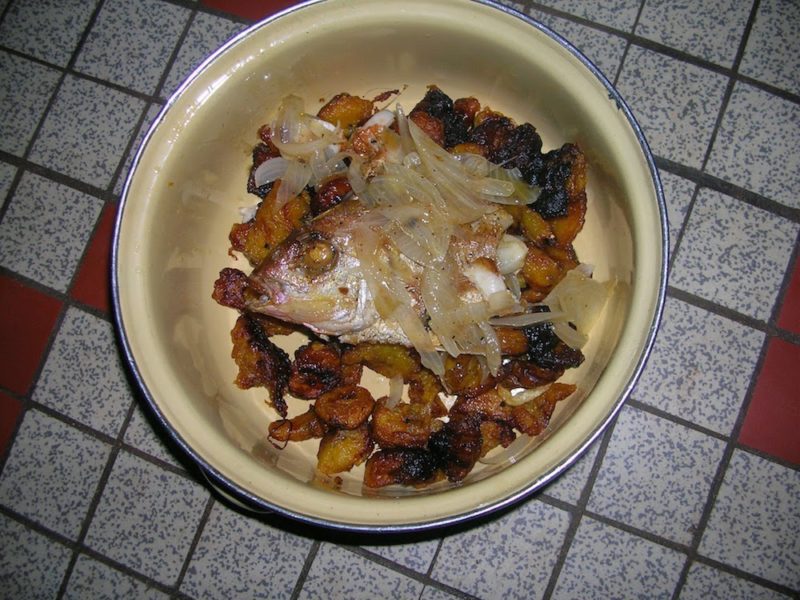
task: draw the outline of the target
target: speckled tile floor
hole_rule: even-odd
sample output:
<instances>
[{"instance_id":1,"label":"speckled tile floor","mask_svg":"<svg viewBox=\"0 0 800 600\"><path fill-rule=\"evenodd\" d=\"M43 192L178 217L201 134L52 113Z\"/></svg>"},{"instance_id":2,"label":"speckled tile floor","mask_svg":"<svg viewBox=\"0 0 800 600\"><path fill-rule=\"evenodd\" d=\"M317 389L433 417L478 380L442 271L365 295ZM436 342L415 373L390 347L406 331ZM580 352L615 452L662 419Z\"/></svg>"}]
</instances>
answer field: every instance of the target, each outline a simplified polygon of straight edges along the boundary
<instances>
[{"instance_id":1,"label":"speckled tile floor","mask_svg":"<svg viewBox=\"0 0 800 600\"><path fill-rule=\"evenodd\" d=\"M0 598L526 598L800 598L800 208L800 3L793 0L644 0L504 2L560 32L599 65L633 108L656 155L667 198L671 249L670 282L662 329L645 373L612 427L566 475L524 503L490 520L432 534L378 539L316 531L270 516L245 515L217 499L152 428L118 357L109 309L108 252L116 207L133 152L168 95L202 58L248 24L293 2L283 0L0 0Z\"/></svg>"}]
</instances>

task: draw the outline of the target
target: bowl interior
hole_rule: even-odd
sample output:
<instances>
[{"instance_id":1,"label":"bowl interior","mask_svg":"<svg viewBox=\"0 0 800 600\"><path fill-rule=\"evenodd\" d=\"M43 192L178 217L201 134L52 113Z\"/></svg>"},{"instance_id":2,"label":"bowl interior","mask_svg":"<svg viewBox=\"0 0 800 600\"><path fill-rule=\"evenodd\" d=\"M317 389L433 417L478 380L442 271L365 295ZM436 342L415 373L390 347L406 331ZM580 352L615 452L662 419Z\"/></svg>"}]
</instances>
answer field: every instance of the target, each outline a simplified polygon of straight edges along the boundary
<instances>
[{"instance_id":1,"label":"bowl interior","mask_svg":"<svg viewBox=\"0 0 800 600\"><path fill-rule=\"evenodd\" d=\"M498 8L466 0L330 0L306 5L247 31L199 69L172 99L144 142L126 187L115 242L115 305L124 343L144 392L173 437L225 488L255 503L310 522L355 529L390 530L427 527L478 515L511 502L556 476L587 446L616 411L633 382L651 342L663 295L664 243L663 201L652 167L628 115L596 74L546 31ZM586 362L565 377L579 385L579 392L557 408L548 432L533 441L512 460L479 465L462 485L439 484L428 489L364 491L359 470L343 475L335 485L314 475L316 442L293 444L279 452L266 441L266 424L276 416L264 401L266 390L241 391L232 384L237 369L230 356L230 330L237 314L211 301L212 284L223 266L247 267L228 254L227 234L243 206L252 206L258 199L246 193L245 184L256 132L286 94L300 95L311 113L334 94L345 91L370 97L387 90L401 89L397 102L410 109L432 83L454 98L471 95L520 122L528 121L538 128L546 150L570 141L580 144L589 162L589 205L586 224L575 245L580 260L594 265L598 279L615 277L620 281L585 350ZM385 394L386 383L378 375L364 381L378 396ZM286 341L289 352L303 341L296 336ZM300 412L301 404L290 404L290 413Z\"/></svg>"}]
</instances>

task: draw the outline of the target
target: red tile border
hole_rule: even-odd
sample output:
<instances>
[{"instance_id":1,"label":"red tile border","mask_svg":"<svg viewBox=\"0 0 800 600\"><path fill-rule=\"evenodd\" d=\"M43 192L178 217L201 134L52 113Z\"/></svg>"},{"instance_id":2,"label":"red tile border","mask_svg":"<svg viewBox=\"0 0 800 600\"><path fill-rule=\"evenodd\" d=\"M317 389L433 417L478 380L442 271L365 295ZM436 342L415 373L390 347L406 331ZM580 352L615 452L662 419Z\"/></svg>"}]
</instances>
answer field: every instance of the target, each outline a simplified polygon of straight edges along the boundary
<instances>
[{"instance_id":1,"label":"red tile border","mask_svg":"<svg viewBox=\"0 0 800 600\"><path fill-rule=\"evenodd\" d=\"M796 334L800 334L800 256L795 262L793 273L791 277L789 285L784 296L777 323L778 327Z\"/></svg>"},{"instance_id":2,"label":"red tile border","mask_svg":"<svg viewBox=\"0 0 800 600\"><path fill-rule=\"evenodd\" d=\"M800 466L800 368L800 346L785 341L774 337L769 343L763 367L758 376L753 395L739 438L739 443Z\"/></svg>"},{"instance_id":3,"label":"red tile border","mask_svg":"<svg viewBox=\"0 0 800 600\"><path fill-rule=\"evenodd\" d=\"M16 427L17 421L22 409L22 404L19 400L0 392L0 457L5 456L10 441Z\"/></svg>"},{"instance_id":4,"label":"red tile border","mask_svg":"<svg viewBox=\"0 0 800 600\"><path fill-rule=\"evenodd\" d=\"M31 288L11 278L0 276L0 357L0 384L18 394L26 394L31 386L62 305L61 301Z\"/></svg>"},{"instance_id":5,"label":"red tile border","mask_svg":"<svg viewBox=\"0 0 800 600\"><path fill-rule=\"evenodd\" d=\"M282 10L300 3L300 0L203 0L202 5L253 21L258 21L266 17Z\"/></svg>"},{"instance_id":6,"label":"red tile border","mask_svg":"<svg viewBox=\"0 0 800 600\"><path fill-rule=\"evenodd\" d=\"M111 305L110 282L110 268L111 248L116 207L111 204L104 207L99 221L80 266L71 291L71 295L75 300L108 313Z\"/></svg>"}]
</instances>

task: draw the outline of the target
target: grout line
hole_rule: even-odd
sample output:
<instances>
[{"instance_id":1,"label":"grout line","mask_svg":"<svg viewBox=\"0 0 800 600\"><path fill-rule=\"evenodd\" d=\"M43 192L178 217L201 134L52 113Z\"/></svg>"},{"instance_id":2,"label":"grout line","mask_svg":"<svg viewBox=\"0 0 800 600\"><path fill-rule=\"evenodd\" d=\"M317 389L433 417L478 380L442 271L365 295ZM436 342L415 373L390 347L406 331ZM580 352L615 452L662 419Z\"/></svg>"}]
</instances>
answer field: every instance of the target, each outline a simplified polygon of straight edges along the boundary
<instances>
[{"instance_id":1,"label":"grout line","mask_svg":"<svg viewBox=\"0 0 800 600\"><path fill-rule=\"evenodd\" d=\"M766 92L770 93L795 104L800 104L800 94L778 87L774 85L737 72L741 59L735 61L731 67L726 67L712 61L635 34L635 24L629 32L570 13L534 2L530 8L603 33L623 38L631 44L646 49L718 74L728 76ZM742 32L742 37L750 32L749 28Z\"/></svg>"},{"instance_id":2,"label":"grout line","mask_svg":"<svg viewBox=\"0 0 800 600\"><path fill-rule=\"evenodd\" d=\"M668 252L668 260L667 271L668 275L667 284L669 287L669 280L675 264L676 258L679 252L695 205L700 192L700 186L695 183L693 191L684 216L680 225L674 241L672 250Z\"/></svg>"},{"instance_id":3,"label":"grout line","mask_svg":"<svg viewBox=\"0 0 800 600\"><path fill-rule=\"evenodd\" d=\"M689 429L720 441L727 442L730 438L724 434L714 430L709 429L667 411L630 397L626 402L627 405L652 415Z\"/></svg>"},{"instance_id":4,"label":"grout line","mask_svg":"<svg viewBox=\"0 0 800 600\"><path fill-rule=\"evenodd\" d=\"M113 441L106 464L96 486L95 492L87 510L80 531L76 540L76 545L64 576L57 598L62 598L66 591L66 587L71 576L80 553L84 546L84 541L88 532L114 466L121 447L121 441L134 410L134 404L131 400L127 413Z\"/></svg>"},{"instance_id":5,"label":"grout line","mask_svg":"<svg viewBox=\"0 0 800 600\"><path fill-rule=\"evenodd\" d=\"M598 450L586 481L575 508L551 573L543 595L544 600L549 599L553 594L576 535L579 526L587 510L587 506L599 472L617 423L619 412L599 439Z\"/></svg>"},{"instance_id":6,"label":"grout line","mask_svg":"<svg viewBox=\"0 0 800 600\"><path fill-rule=\"evenodd\" d=\"M79 548L76 542L40 524L28 517L0 504L0 514L18 523L28 529L46 538L51 542L58 544L106 565L130 577L166 593L170 593L171 589L167 586L100 553L87 546L83 545ZM65 577L62 585L69 578Z\"/></svg>"},{"instance_id":7,"label":"grout line","mask_svg":"<svg viewBox=\"0 0 800 600\"><path fill-rule=\"evenodd\" d=\"M195 534L191 542L182 566L176 579L173 586L176 592L179 592L186 574L191 564L192 559L206 526L211 512L216 502L213 494L209 493L208 499L200 520L196 529Z\"/></svg>"},{"instance_id":8,"label":"grout line","mask_svg":"<svg viewBox=\"0 0 800 600\"><path fill-rule=\"evenodd\" d=\"M689 180L699 185L724 194L748 204L796 223L800 223L800 209L793 208L752 191L703 172L695 168L686 166L662 157L655 157L656 167Z\"/></svg>"},{"instance_id":9,"label":"grout line","mask_svg":"<svg viewBox=\"0 0 800 600\"><path fill-rule=\"evenodd\" d=\"M322 542L315 540L312 544L307 555L290 596L290 600L297 600L307 578L309 572L318 552Z\"/></svg>"},{"instance_id":10,"label":"grout line","mask_svg":"<svg viewBox=\"0 0 800 600\"><path fill-rule=\"evenodd\" d=\"M717 137L728 108L735 86L737 82L735 77L739 67L746 48L750 32L758 12L759 4L760 0L754 0L744 32L740 40L726 88L724 93L722 102L712 129L712 133L707 145L705 155L702 160L700 170L705 171L715 145Z\"/></svg>"},{"instance_id":11,"label":"grout line","mask_svg":"<svg viewBox=\"0 0 800 600\"><path fill-rule=\"evenodd\" d=\"M444 537L440 537L437 542L437 546L435 550L425 574L432 579L432 574L434 570L435 566L442 549L444 542Z\"/></svg>"},{"instance_id":12,"label":"grout line","mask_svg":"<svg viewBox=\"0 0 800 600\"><path fill-rule=\"evenodd\" d=\"M476 598L475 596L459 589L438 581L426 574L423 574L402 564L398 563L358 546L340 545L343 549L400 574L408 578L419 582L426 586L434 587L438 589L446 591L458 598L471 599Z\"/></svg>"},{"instance_id":13,"label":"grout line","mask_svg":"<svg viewBox=\"0 0 800 600\"><path fill-rule=\"evenodd\" d=\"M163 88L176 62L178 56L186 40L189 31L194 23L197 13L196 7L190 11L190 13L185 24L174 45L172 52L163 69L154 91L153 95L159 99L162 95Z\"/></svg>"},{"instance_id":14,"label":"grout line","mask_svg":"<svg viewBox=\"0 0 800 600\"><path fill-rule=\"evenodd\" d=\"M707 494L703 509L697 522L693 538L688 551L688 559L675 590L676 595L680 594L686 579L690 565L700 556L699 547L717 501L720 490L724 482L724 478L736 447L736 441L741 430L758 376L763 366L769 341L768 335L764 340L746 392L729 439L723 451L722 457L718 465Z\"/></svg>"}]
</instances>

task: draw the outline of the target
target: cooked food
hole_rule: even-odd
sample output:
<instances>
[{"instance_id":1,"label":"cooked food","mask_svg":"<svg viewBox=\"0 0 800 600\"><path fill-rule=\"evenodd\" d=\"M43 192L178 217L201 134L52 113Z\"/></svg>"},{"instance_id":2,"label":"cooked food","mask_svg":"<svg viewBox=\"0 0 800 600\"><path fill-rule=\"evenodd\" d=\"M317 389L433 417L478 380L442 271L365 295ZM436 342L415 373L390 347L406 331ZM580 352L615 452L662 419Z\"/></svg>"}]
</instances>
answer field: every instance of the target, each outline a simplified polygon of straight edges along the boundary
<instances>
[{"instance_id":1,"label":"cooked food","mask_svg":"<svg viewBox=\"0 0 800 600\"><path fill-rule=\"evenodd\" d=\"M576 386L556 381L584 360L580 349L607 298L609 285L596 282L587 266L581 265L571 244L582 228L587 207L585 157L574 143L543 153L541 139L532 124L519 124L470 97L453 100L433 85L407 116L399 104L394 111L376 107L398 92L392 90L372 100L342 93L329 100L314 116L306 113L299 97L286 97L272 122L260 129L247 188L261 199L230 232L231 249L249 261L251 272L226 267L214 286L213 299L242 313L232 333L239 387L266 386L270 403L282 418L268 425L269 439L277 446L319 437L318 471L330 477L366 462L364 481L367 486L424 485L443 478L460 482L481 458L498 446L508 447L520 433L532 437L544 431L557 403L572 394ZM364 367L388 379L388 395L376 399L359 384ZM297 331L310 337L291 360L270 338ZM305 412L289 417L286 393L311 403Z\"/></svg>"}]
</instances>

